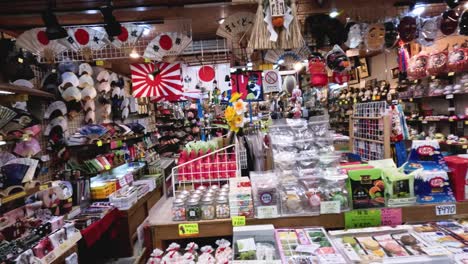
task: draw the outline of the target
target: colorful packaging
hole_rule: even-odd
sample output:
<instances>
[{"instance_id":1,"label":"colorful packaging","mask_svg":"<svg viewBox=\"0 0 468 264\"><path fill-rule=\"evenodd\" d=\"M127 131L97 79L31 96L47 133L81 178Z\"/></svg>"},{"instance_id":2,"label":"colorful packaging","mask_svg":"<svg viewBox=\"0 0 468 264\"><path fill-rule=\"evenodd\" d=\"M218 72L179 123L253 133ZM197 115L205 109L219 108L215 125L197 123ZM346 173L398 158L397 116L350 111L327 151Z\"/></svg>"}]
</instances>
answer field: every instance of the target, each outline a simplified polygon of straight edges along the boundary
<instances>
[{"instance_id":1,"label":"colorful packaging","mask_svg":"<svg viewBox=\"0 0 468 264\"><path fill-rule=\"evenodd\" d=\"M353 209L372 208L385 206L385 200L384 196L385 192L385 186L384 182L382 178L382 173L381 169L372 168L374 169L370 169L354 170L348 171L348 176L349 176L347 185L348 187L350 199L352 200Z\"/></svg>"}]
</instances>

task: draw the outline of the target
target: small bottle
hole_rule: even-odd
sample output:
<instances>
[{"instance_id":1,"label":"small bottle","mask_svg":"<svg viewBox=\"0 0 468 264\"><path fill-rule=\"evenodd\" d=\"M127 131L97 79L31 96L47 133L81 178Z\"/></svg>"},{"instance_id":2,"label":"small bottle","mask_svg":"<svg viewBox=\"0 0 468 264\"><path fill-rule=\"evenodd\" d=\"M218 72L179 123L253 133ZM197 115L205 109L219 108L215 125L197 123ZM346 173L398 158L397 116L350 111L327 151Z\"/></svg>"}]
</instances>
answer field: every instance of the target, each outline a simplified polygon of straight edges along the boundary
<instances>
[{"instance_id":1,"label":"small bottle","mask_svg":"<svg viewBox=\"0 0 468 264\"><path fill-rule=\"evenodd\" d=\"M201 219L204 220L211 220L215 218L215 209L214 202L212 197L206 197L202 199L201 208Z\"/></svg>"},{"instance_id":2,"label":"small bottle","mask_svg":"<svg viewBox=\"0 0 468 264\"><path fill-rule=\"evenodd\" d=\"M223 196L221 196L217 198L216 203L216 217L219 219L229 218L230 216L230 212L229 203L227 198Z\"/></svg>"},{"instance_id":3,"label":"small bottle","mask_svg":"<svg viewBox=\"0 0 468 264\"><path fill-rule=\"evenodd\" d=\"M173 202L172 211L173 221L185 221L186 219L186 211L185 204L184 200L180 199L175 199Z\"/></svg>"},{"instance_id":4,"label":"small bottle","mask_svg":"<svg viewBox=\"0 0 468 264\"><path fill-rule=\"evenodd\" d=\"M187 201L186 212L186 220L191 221L197 221L201 219L201 210L198 199L190 199Z\"/></svg>"}]
</instances>

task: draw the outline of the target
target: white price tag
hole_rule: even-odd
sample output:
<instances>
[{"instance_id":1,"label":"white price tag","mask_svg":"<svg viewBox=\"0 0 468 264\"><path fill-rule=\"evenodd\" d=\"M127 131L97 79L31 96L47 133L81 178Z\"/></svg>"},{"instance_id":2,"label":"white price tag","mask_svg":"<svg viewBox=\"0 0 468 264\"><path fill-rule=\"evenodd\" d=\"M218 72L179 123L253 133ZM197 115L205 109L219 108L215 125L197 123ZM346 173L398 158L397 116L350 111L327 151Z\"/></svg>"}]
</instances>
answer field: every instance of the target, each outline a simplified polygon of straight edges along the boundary
<instances>
[{"instance_id":1,"label":"white price tag","mask_svg":"<svg viewBox=\"0 0 468 264\"><path fill-rule=\"evenodd\" d=\"M274 218L278 217L278 213L277 206L259 206L256 208L257 212L257 218Z\"/></svg>"},{"instance_id":2,"label":"white price tag","mask_svg":"<svg viewBox=\"0 0 468 264\"><path fill-rule=\"evenodd\" d=\"M423 124L427 124L429 122L427 120L423 120L422 123Z\"/></svg>"},{"instance_id":3,"label":"white price tag","mask_svg":"<svg viewBox=\"0 0 468 264\"><path fill-rule=\"evenodd\" d=\"M301 252L314 254L317 249L321 247L320 246L319 244L313 244L309 245L298 245L295 250L297 252Z\"/></svg>"},{"instance_id":4,"label":"white price tag","mask_svg":"<svg viewBox=\"0 0 468 264\"><path fill-rule=\"evenodd\" d=\"M446 99L453 99L454 97L454 95L452 94L447 94L446 97Z\"/></svg>"},{"instance_id":5,"label":"white price tag","mask_svg":"<svg viewBox=\"0 0 468 264\"><path fill-rule=\"evenodd\" d=\"M365 147L365 145L363 141L358 141L358 147L362 149L366 148Z\"/></svg>"},{"instance_id":6,"label":"white price tag","mask_svg":"<svg viewBox=\"0 0 468 264\"><path fill-rule=\"evenodd\" d=\"M336 214L340 213L340 201L322 201L320 204L320 214Z\"/></svg>"},{"instance_id":7,"label":"white price tag","mask_svg":"<svg viewBox=\"0 0 468 264\"><path fill-rule=\"evenodd\" d=\"M370 151L373 152L377 152L377 149L375 144L373 143L371 143L369 147L370 147Z\"/></svg>"},{"instance_id":8,"label":"white price tag","mask_svg":"<svg viewBox=\"0 0 468 264\"><path fill-rule=\"evenodd\" d=\"M452 254L444 248L440 246L429 246L427 247L423 247L422 250L430 256L436 256L447 255Z\"/></svg>"},{"instance_id":9,"label":"white price tag","mask_svg":"<svg viewBox=\"0 0 468 264\"><path fill-rule=\"evenodd\" d=\"M450 107L449 106L448 111L455 111L455 107Z\"/></svg>"},{"instance_id":10,"label":"white price tag","mask_svg":"<svg viewBox=\"0 0 468 264\"><path fill-rule=\"evenodd\" d=\"M319 259L319 263L324 264L343 264L347 263L345 259L339 254L320 254L322 255L318 255Z\"/></svg>"},{"instance_id":11,"label":"white price tag","mask_svg":"<svg viewBox=\"0 0 468 264\"><path fill-rule=\"evenodd\" d=\"M446 215L455 215L456 213L456 205L454 204L450 204L446 205L437 205L435 208L435 212L437 216Z\"/></svg>"}]
</instances>

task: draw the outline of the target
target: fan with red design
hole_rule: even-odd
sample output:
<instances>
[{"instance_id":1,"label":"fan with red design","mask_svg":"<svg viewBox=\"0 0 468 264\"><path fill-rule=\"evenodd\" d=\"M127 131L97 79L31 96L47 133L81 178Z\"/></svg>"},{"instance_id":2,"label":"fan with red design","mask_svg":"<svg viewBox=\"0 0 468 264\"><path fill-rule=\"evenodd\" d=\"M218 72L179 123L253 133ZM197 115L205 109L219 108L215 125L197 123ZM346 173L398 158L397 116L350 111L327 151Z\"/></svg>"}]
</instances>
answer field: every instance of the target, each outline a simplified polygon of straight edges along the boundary
<instances>
[{"instance_id":1,"label":"fan with red design","mask_svg":"<svg viewBox=\"0 0 468 264\"><path fill-rule=\"evenodd\" d=\"M111 39L110 40L110 44L116 48L121 49L125 49L126 53L130 53L135 46L135 45L142 36L143 35L144 27L139 25L131 24L123 24L121 27L121 34Z\"/></svg>"},{"instance_id":2,"label":"fan with red design","mask_svg":"<svg viewBox=\"0 0 468 264\"><path fill-rule=\"evenodd\" d=\"M59 43L55 40L49 40L45 31L45 28L36 28L23 32L16 40L17 46L31 52L32 53L46 59L49 62L53 62L56 55L64 52L67 48L63 45Z\"/></svg>"},{"instance_id":3,"label":"fan with red design","mask_svg":"<svg viewBox=\"0 0 468 264\"><path fill-rule=\"evenodd\" d=\"M146 48L143 56L146 58L157 61L162 61L166 57L172 57L177 56L186 48L191 44L192 40L191 38L184 34L176 32L166 32L158 35L148 44Z\"/></svg>"},{"instance_id":4,"label":"fan with red design","mask_svg":"<svg viewBox=\"0 0 468 264\"><path fill-rule=\"evenodd\" d=\"M141 64L135 63L130 65L131 71L132 83L133 91L132 95L136 98L143 97L152 97L175 98L182 95L181 68L180 63L166 63L151 64Z\"/></svg>"},{"instance_id":5,"label":"fan with red design","mask_svg":"<svg viewBox=\"0 0 468 264\"><path fill-rule=\"evenodd\" d=\"M100 27L92 27L94 28L86 27L79 27L75 28L71 28L67 29L69 36L65 39L60 42L71 50L79 52L87 59L91 59L92 55L92 51L101 50L107 45L109 41L106 34L104 29Z\"/></svg>"}]
</instances>

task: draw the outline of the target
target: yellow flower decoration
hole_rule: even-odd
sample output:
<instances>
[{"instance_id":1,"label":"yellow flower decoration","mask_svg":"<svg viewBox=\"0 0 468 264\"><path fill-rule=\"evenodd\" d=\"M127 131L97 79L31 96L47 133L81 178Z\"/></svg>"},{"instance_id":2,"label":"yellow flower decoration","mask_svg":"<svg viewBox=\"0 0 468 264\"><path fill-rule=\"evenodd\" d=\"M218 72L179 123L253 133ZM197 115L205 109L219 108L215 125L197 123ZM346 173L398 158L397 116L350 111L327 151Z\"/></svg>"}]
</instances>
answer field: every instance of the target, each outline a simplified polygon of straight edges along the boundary
<instances>
[{"instance_id":1,"label":"yellow flower decoration","mask_svg":"<svg viewBox=\"0 0 468 264\"><path fill-rule=\"evenodd\" d=\"M231 107L227 107L224 114L225 118L228 122L233 120L236 114L236 111Z\"/></svg>"},{"instance_id":2,"label":"yellow flower decoration","mask_svg":"<svg viewBox=\"0 0 468 264\"><path fill-rule=\"evenodd\" d=\"M245 113L246 109L246 103L241 99L239 100L233 104L234 109L236 113L236 114L241 115Z\"/></svg>"},{"instance_id":3,"label":"yellow flower decoration","mask_svg":"<svg viewBox=\"0 0 468 264\"><path fill-rule=\"evenodd\" d=\"M230 101L228 102L232 102L231 103L236 101L241 98L242 94L237 92L236 92L232 94L231 97Z\"/></svg>"},{"instance_id":4,"label":"yellow flower decoration","mask_svg":"<svg viewBox=\"0 0 468 264\"><path fill-rule=\"evenodd\" d=\"M243 127L244 123L244 117L240 115L239 115L235 117L234 122L235 126L238 128Z\"/></svg>"},{"instance_id":5,"label":"yellow flower decoration","mask_svg":"<svg viewBox=\"0 0 468 264\"><path fill-rule=\"evenodd\" d=\"M228 121L229 128L230 130L236 133L239 131L239 127L236 126L234 121L230 121L229 123Z\"/></svg>"}]
</instances>

